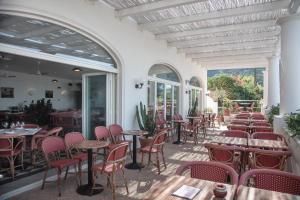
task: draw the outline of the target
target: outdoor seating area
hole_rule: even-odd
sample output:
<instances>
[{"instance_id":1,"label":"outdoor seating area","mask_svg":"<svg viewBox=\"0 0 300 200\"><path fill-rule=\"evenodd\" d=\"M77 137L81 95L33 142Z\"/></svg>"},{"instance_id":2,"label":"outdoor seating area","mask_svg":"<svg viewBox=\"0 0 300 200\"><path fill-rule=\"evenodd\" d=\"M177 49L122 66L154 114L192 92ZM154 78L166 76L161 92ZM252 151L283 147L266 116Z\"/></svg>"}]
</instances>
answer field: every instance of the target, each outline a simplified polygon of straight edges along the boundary
<instances>
[{"instance_id":1,"label":"outdoor seating area","mask_svg":"<svg viewBox=\"0 0 300 200\"><path fill-rule=\"evenodd\" d=\"M300 72L300 0L134 0L0 0L0 200L58 199L149 200L215 200L219 199L234 200L300 200L300 92L299 76Z\"/></svg>"}]
</instances>

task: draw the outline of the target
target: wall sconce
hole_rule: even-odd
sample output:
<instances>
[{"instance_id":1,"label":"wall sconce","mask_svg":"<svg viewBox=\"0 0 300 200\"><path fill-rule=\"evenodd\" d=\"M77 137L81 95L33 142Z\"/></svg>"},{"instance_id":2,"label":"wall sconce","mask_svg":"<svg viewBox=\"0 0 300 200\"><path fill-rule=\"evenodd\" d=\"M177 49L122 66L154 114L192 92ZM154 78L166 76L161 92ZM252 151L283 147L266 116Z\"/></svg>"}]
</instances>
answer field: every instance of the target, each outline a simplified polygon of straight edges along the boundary
<instances>
[{"instance_id":1,"label":"wall sconce","mask_svg":"<svg viewBox=\"0 0 300 200\"><path fill-rule=\"evenodd\" d=\"M136 83L135 86L136 89L141 89L143 87L144 83L140 82L142 83Z\"/></svg>"},{"instance_id":2,"label":"wall sconce","mask_svg":"<svg viewBox=\"0 0 300 200\"><path fill-rule=\"evenodd\" d=\"M191 92L191 90L186 90L185 92L186 94L190 94Z\"/></svg>"},{"instance_id":3,"label":"wall sconce","mask_svg":"<svg viewBox=\"0 0 300 200\"><path fill-rule=\"evenodd\" d=\"M190 84L190 80L186 80L185 82L187 86L188 85Z\"/></svg>"}]
</instances>

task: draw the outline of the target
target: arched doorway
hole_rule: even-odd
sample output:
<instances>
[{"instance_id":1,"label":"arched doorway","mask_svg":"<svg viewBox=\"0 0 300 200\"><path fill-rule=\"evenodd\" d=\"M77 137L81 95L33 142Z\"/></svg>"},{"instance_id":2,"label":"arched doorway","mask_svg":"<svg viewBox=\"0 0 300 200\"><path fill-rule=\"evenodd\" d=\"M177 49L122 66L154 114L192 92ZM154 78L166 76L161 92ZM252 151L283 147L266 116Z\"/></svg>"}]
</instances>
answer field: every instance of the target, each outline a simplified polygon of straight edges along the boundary
<instances>
[{"instance_id":1,"label":"arched doorway","mask_svg":"<svg viewBox=\"0 0 300 200\"><path fill-rule=\"evenodd\" d=\"M203 108L203 90L202 90L200 82L198 78L194 76L190 79L189 84L189 107L191 108L194 104L196 102L196 98L198 101L198 110L202 110Z\"/></svg>"},{"instance_id":2,"label":"arched doorway","mask_svg":"<svg viewBox=\"0 0 300 200\"><path fill-rule=\"evenodd\" d=\"M91 35L89 38L88 33L82 34L83 31L67 25L63 26L64 23L60 22L55 23L54 20L43 19L39 16L26 17L17 15L0 14L1 21L0 40L1 52L37 59L41 61L36 70L39 75L48 76L54 76L50 68L46 73L42 70L48 70L41 65L47 62L54 62L60 64L65 64L66 68L71 67L67 73L76 73L81 75L77 77L81 84L82 97L78 97L82 101L80 110L82 110L82 131L89 137L93 136L94 127L99 125L106 126L116 121L116 97L117 91L116 77L118 73L118 69L117 62L115 57L108 48ZM18 68L13 66L7 61L6 65L8 70L18 70ZM56 67L57 71L55 72L57 76L62 76L63 73ZM61 98L57 97L52 100L61 101ZM23 67L21 72L24 73L25 64ZM81 68L81 71L77 71L77 68ZM64 89L60 86L56 88Z\"/></svg>"},{"instance_id":3,"label":"arched doorway","mask_svg":"<svg viewBox=\"0 0 300 200\"><path fill-rule=\"evenodd\" d=\"M157 111L158 113L163 115L166 118L164 119L171 120L173 114L179 112L180 100L180 79L176 71L169 66L165 64L154 64L150 69L148 73L148 111L155 112Z\"/></svg>"}]
</instances>

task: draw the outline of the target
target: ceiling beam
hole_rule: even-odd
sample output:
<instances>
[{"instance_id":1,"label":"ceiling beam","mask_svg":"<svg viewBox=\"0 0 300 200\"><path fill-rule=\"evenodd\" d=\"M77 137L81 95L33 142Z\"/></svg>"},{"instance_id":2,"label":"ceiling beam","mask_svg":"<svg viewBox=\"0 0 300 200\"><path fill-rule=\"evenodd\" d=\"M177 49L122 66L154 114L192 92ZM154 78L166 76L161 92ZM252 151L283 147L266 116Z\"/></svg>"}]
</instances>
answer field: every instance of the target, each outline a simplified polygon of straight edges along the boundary
<instances>
[{"instance_id":1,"label":"ceiling beam","mask_svg":"<svg viewBox=\"0 0 300 200\"><path fill-rule=\"evenodd\" d=\"M181 53L189 53L198 52L217 51L227 50L238 49L246 48L249 49L254 48L265 47L274 46L278 40L266 40L264 41L254 41L238 43L227 44L223 44L207 46L196 47L186 48L182 48L178 49L178 52Z\"/></svg>"},{"instance_id":2,"label":"ceiling beam","mask_svg":"<svg viewBox=\"0 0 300 200\"><path fill-rule=\"evenodd\" d=\"M155 11L169 8L184 5L198 2L207 1L205 0L163 0L159 1L154 1L150 3L147 3L136 6L130 7L116 11L116 16L123 18L124 17L135 15L140 15Z\"/></svg>"},{"instance_id":3,"label":"ceiling beam","mask_svg":"<svg viewBox=\"0 0 300 200\"><path fill-rule=\"evenodd\" d=\"M264 59L272 56L274 54L270 53L263 53L259 54L255 54L243 55L223 56L207 58L193 58L192 61L200 62L216 62L229 60L233 61L236 60L255 59Z\"/></svg>"},{"instance_id":4,"label":"ceiling beam","mask_svg":"<svg viewBox=\"0 0 300 200\"><path fill-rule=\"evenodd\" d=\"M268 20L264 21L253 22L241 24L226 25L213 27L201 28L196 30L184 31L169 33L158 34L155 36L159 39L169 39L173 38L191 36L205 34L209 34L221 32L234 31L248 29L258 28L271 26L275 26L276 24L276 20Z\"/></svg>"},{"instance_id":5,"label":"ceiling beam","mask_svg":"<svg viewBox=\"0 0 300 200\"><path fill-rule=\"evenodd\" d=\"M225 64L229 63L227 64L236 63L248 63L257 62L261 63L266 62L268 61L265 59L261 59L253 58L255 59L251 59L235 60L229 60L219 61L203 62L198 62L198 64L206 65L215 64Z\"/></svg>"},{"instance_id":6,"label":"ceiling beam","mask_svg":"<svg viewBox=\"0 0 300 200\"><path fill-rule=\"evenodd\" d=\"M241 55L257 54L266 53L273 53L275 50L275 48L267 47L269 48L259 48L255 49L239 50L230 50L226 51L212 52L200 53L196 53L186 54L187 57L192 58L204 58L213 57L224 56Z\"/></svg>"},{"instance_id":7,"label":"ceiling beam","mask_svg":"<svg viewBox=\"0 0 300 200\"><path fill-rule=\"evenodd\" d=\"M216 19L227 17L229 17L249 14L262 12L266 12L273 11L281 9L288 8L289 4L290 1L286 0L279 0L281 1L277 1L269 3L257 4L249 6L241 7L230 9L219 10L207 13L200 13L195 15L179 17L163 20L161 20L149 23L139 24L143 29L150 29L166 26L182 24L197 22L205 20Z\"/></svg>"},{"instance_id":8,"label":"ceiling beam","mask_svg":"<svg viewBox=\"0 0 300 200\"><path fill-rule=\"evenodd\" d=\"M270 32L256 33L258 34L243 34L231 36L217 37L208 37L191 40L184 40L169 42L168 43L169 46L180 48L195 46L201 46L212 45L225 42L228 43L235 43L243 41L245 41L258 40L256 41L267 39L273 39L278 38L279 34L280 34L280 30L276 31Z\"/></svg>"},{"instance_id":9,"label":"ceiling beam","mask_svg":"<svg viewBox=\"0 0 300 200\"><path fill-rule=\"evenodd\" d=\"M254 68L258 68L265 67L269 64L267 62L261 61L254 61L252 62L240 62L234 63L236 62L230 63L214 63L206 64L208 63L202 64L200 64L200 65L209 69L209 70L220 69L233 69Z\"/></svg>"}]
</instances>

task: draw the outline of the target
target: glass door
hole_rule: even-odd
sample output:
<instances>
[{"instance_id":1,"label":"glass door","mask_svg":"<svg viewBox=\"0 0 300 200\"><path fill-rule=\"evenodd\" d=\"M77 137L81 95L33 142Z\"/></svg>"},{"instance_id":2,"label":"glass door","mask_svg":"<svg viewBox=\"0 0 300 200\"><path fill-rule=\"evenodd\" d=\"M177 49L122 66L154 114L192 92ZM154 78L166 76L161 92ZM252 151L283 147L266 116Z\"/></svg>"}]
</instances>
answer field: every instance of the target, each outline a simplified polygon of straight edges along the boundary
<instances>
[{"instance_id":1,"label":"glass door","mask_svg":"<svg viewBox=\"0 0 300 200\"><path fill-rule=\"evenodd\" d=\"M173 111L173 91L172 87L173 89L172 85L166 84L166 104L165 102L166 106L166 120L170 120L172 119Z\"/></svg>"},{"instance_id":2,"label":"glass door","mask_svg":"<svg viewBox=\"0 0 300 200\"><path fill-rule=\"evenodd\" d=\"M87 74L83 75L83 114L82 118L83 124L83 132L87 139L94 139L94 130L96 126L107 126L115 121L115 114L114 110L115 106L114 99L114 81L113 74L98 73L96 74Z\"/></svg>"},{"instance_id":3,"label":"glass door","mask_svg":"<svg viewBox=\"0 0 300 200\"><path fill-rule=\"evenodd\" d=\"M161 115L165 116L165 84L163 83L157 83L157 92L156 96L157 98L157 102L156 111L157 111L159 115Z\"/></svg>"}]
</instances>

